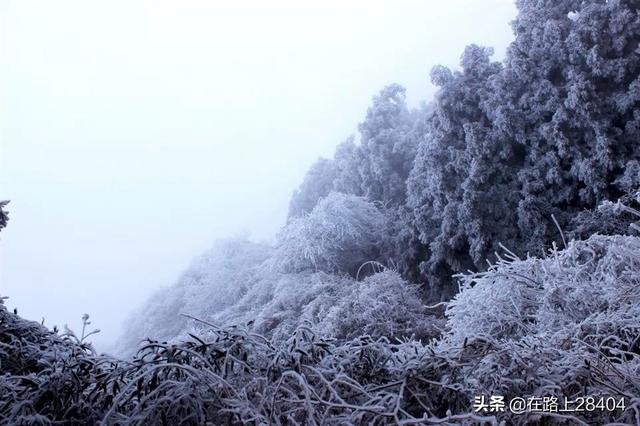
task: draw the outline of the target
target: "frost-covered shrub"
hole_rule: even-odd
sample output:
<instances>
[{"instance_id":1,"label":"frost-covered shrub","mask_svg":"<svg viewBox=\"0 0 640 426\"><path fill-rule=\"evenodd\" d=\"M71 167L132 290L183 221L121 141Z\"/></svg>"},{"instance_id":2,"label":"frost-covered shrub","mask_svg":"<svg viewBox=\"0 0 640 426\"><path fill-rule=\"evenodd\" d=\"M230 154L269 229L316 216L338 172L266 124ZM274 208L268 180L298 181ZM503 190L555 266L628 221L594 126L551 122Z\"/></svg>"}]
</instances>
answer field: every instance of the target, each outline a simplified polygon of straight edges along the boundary
<instances>
[{"instance_id":1,"label":"frost-covered shrub","mask_svg":"<svg viewBox=\"0 0 640 426\"><path fill-rule=\"evenodd\" d=\"M327 330L323 335L351 339L363 334L370 335L377 338L383 336L391 339L395 337L410 337L426 339L436 337L439 333L439 327L444 326L438 318L426 310L421 300L418 287L403 280L397 272L388 270L368 277L362 281L353 283L347 296L342 298L319 325Z\"/></svg>"},{"instance_id":2,"label":"frost-covered shrub","mask_svg":"<svg viewBox=\"0 0 640 426\"><path fill-rule=\"evenodd\" d=\"M207 321L226 326L250 324L251 330L279 341L285 340L300 326L306 326L322 337L344 340L366 334L376 338L413 337L427 339L438 336L440 321L431 312L427 312L420 301L417 287L408 283L393 271L386 271L368 277L359 282L351 278L323 273L274 274L266 275L235 304L209 317ZM198 327L198 332L206 331L206 327Z\"/></svg>"},{"instance_id":3,"label":"frost-covered shrub","mask_svg":"<svg viewBox=\"0 0 640 426\"><path fill-rule=\"evenodd\" d=\"M447 309L450 342L460 344L466 339L481 335L488 336L498 340L517 339L529 334L559 332L587 320L592 315L608 312L614 317L627 308L631 300L640 301L640 239L628 236L603 236L595 235L585 241L571 241L566 250L550 253L545 259L531 258L524 260L500 261L485 273L460 276L462 292L456 296ZM640 319L640 305L637 312Z\"/></svg>"},{"instance_id":4,"label":"frost-covered shrub","mask_svg":"<svg viewBox=\"0 0 640 426\"><path fill-rule=\"evenodd\" d=\"M355 272L363 262L376 259L378 245L385 225L384 214L374 205L361 197L333 192L320 201L308 215L292 219L279 233L273 261L275 268L284 272L316 271L335 272Z\"/></svg>"},{"instance_id":5,"label":"frost-covered shrub","mask_svg":"<svg viewBox=\"0 0 640 426\"><path fill-rule=\"evenodd\" d=\"M67 336L58 336L36 323L26 321L11 314L0 304L0 424L176 424L191 425L214 424L387 424L407 420L413 423L430 420L446 424L466 419L484 419L471 413L451 414L446 419L438 419L423 411L421 402L409 397L407 392L424 390L419 381L406 371L429 353L422 344L411 342L391 344L385 339L358 338L342 344L320 338L304 327L297 328L286 341L274 345L262 336L250 333L243 328L211 329L209 338L193 336L176 345L150 340L144 343L135 357L128 361L97 355L87 346ZM430 395L422 398L428 403Z\"/></svg>"},{"instance_id":6,"label":"frost-covered shrub","mask_svg":"<svg viewBox=\"0 0 640 426\"><path fill-rule=\"evenodd\" d=\"M105 409L108 400L102 399L100 393L102 389L96 387L97 379L115 364L116 360L98 357L90 345L70 333L60 335L51 332L36 322L28 321L8 312L0 297L0 424L30 425L67 424L94 424L99 421L101 412Z\"/></svg>"},{"instance_id":7,"label":"frost-covered shrub","mask_svg":"<svg viewBox=\"0 0 640 426\"><path fill-rule=\"evenodd\" d=\"M628 409L637 410L640 405L640 261L640 239L632 236L593 236L585 241L572 241L564 251L551 251L546 258L539 258L501 260L484 273L459 276L462 291L447 307L447 332L438 344L438 350L444 352L459 351L461 360L473 360L473 368L463 367L464 387L471 393L512 397L525 395L564 396L625 396ZM587 419L594 423L605 423L625 414L628 422L638 423L640 418L628 412L588 414Z\"/></svg>"},{"instance_id":8,"label":"frost-covered shrub","mask_svg":"<svg viewBox=\"0 0 640 426\"><path fill-rule=\"evenodd\" d=\"M640 192L625 195L615 203L611 201L605 201L599 204L597 208L580 212L569 222L568 229L566 233L568 238L573 239L585 239L594 234L609 235L637 235L638 233L633 224L637 223L639 219L638 215L634 211L640 209Z\"/></svg>"},{"instance_id":9,"label":"frost-covered shrub","mask_svg":"<svg viewBox=\"0 0 640 426\"><path fill-rule=\"evenodd\" d=\"M249 290L237 303L233 304L209 317L209 321L224 326L249 324L253 331L278 340L286 340L299 325L306 324L312 326L322 321L340 300L350 295L355 282L346 276L332 275L322 272L307 272L284 274L263 267L258 283Z\"/></svg>"}]
</instances>

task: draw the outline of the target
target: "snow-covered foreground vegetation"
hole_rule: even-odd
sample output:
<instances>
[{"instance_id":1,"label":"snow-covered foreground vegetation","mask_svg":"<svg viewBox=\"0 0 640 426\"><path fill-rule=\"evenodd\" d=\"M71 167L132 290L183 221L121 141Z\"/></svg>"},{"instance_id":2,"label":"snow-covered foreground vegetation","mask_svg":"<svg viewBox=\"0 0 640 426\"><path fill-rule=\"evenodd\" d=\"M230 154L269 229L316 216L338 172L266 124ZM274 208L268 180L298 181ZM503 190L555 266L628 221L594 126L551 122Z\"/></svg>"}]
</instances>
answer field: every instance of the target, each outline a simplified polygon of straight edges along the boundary
<instances>
[{"instance_id":1,"label":"snow-covered foreground vegetation","mask_svg":"<svg viewBox=\"0 0 640 426\"><path fill-rule=\"evenodd\" d=\"M341 306L352 294L330 295L333 284L321 284L325 275L300 276L297 284L322 287L315 298L327 298L311 309L297 291L288 302L269 300L265 305L278 304L291 316L276 324L266 323L254 326L273 335L270 339L252 331L252 326L224 327L202 322L198 331L173 344L148 339L133 358L127 361L95 354L90 345L70 334L58 335L33 322L26 321L0 307L0 422L12 424L47 424L58 421L79 423L134 424L224 424L238 422L253 424L422 423L456 424L477 422L517 424L548 419L569 424L640 423L640 239L632 236L595 236L585 241L571 242L565 250L551 252L543 259L503 260L484 273L462 276L462 290L448 306L442 335L432 341L383 337L397 333L400 326L419 328L420 320L428 324L430 316L414 305L415 313L381 311L379 299L365 296L352 302L361 306L352 311ZM478 395L574 397L584 395L625 397L625 409L598 410L588 413L530 413L526 414L475 412L471 404ZM396 273L382 272L356 284L375 288L399 311L405 294L394 294ZM334 309L355 318L337 318L315 325L309 312ZM342 331L344 338L336 340L325 335L331 330ZM353 337L343 329L360 330L370 334ZM300 310L298 317L288 312L295 300ZM269 306L258 312L259 317L274 308ZM345 281L335 285L356 285ZM275 284L291 288L287 282Z\"/></svg>"},{"instance_id":2,"label":"snow-covered foreground vegetation","mask_svg":"<svg viewBox=\"0 0 640 426\"><path fill-rule=\"evenodd\" d=\"M221 241L195 261L177 283L156 293L130 320L113 356L95 354L85 335L50 331L0 307L0 423L221 424L640 424L640 239L638 235L640 170L640 18L637 0L517 0L519 14L513 25L515 37L503 62L492 62L490 49L471 44L462 55L460 71L436 66L431 77L440 88L434 100L413 111L406 106L404 89L394 83L378 93L359 128L359 143L352 138L337 146L334 157L315 162L291 200L288 219L272 247L239 238ZM508 402L518 398L556 400L560 407L484 410L483 398ZM577 411L562 411L562 402L615 397L616 407L591 405Z\"/></svg>"}]
</instances>

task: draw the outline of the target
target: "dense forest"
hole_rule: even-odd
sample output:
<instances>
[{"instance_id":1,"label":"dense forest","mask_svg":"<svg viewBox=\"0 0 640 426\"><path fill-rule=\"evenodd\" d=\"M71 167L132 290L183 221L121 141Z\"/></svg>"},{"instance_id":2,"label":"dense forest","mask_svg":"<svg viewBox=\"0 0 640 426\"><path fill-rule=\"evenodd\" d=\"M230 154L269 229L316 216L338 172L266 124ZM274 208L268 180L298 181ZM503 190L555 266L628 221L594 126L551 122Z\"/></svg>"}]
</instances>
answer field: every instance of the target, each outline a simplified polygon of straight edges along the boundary
<instances>
[{"instance_id":1,"label":"dense forest","mask_svg":"<svg viewBox=\"0 0 640 426\"><path fill-rule=\"evenodd\" d=\"M339 144L332 159L319 158L290 200L288 217L273 246L238 238L220 241L194 261L177 283L156 293L130 320L114 356L97 354L88 342L89 330L60 332L23 319L0 304L0 423L17 424L230 424L640 424L640 26L640 3L636 0L517 0L518 14L512 25L515 37L502 62L492 60L492 48L470 45L462 52L459 70L436 66L430 76L440 90L417 110L407 107L404 87L393 83L375 95L357 134ZM616 409L556 410L478 408L478 397L551 398L576 401L582 398L616 398ZM0 214L0 229L7 224L7 215Z\"/></svg>"}]
</instances>

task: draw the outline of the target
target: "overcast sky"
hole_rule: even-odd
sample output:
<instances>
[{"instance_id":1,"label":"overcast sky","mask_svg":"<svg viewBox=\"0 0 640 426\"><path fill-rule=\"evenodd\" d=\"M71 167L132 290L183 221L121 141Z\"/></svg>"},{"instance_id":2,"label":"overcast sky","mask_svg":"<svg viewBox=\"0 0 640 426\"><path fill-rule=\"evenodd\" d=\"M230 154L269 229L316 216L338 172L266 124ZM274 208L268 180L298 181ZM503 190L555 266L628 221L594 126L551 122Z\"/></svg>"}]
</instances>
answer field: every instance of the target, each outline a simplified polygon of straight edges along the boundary
<instances>
[{"instance_id":1,"label":"overcast sky","mask_svg":"<svg viewBox=\"0 0 640 426\"><path fill-rule=\"evenodd\" d=\"M254 240L271 240L285 219L289 197L317 156L331 156L335 145L355 132L374 94L387 84L397 82L407 87L410 106L433 97L434 89L429 80L429 71L436 63L455 67L465 45L471 42L494 47L500 59L512 36L509 24L516 12L512 0L366 1L212 1L196 0L56 1L0 0L0 199L11 199L9 227L0 234L0 294L11 298L5 304L29 319L80 329L80 316L87 311L102 332L95 340L101 350L118 336L122 322L156 288L172 284L193 258L218 238L247 232Z\"/></svg>"}]
</instances>

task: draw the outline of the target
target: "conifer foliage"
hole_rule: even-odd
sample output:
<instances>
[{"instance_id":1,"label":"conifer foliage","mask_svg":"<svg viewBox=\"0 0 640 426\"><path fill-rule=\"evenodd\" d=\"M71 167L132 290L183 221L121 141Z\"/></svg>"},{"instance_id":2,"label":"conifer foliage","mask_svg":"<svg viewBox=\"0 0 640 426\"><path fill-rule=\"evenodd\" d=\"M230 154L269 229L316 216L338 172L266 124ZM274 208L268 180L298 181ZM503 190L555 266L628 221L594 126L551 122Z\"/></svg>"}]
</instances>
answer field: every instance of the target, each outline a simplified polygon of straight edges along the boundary
<instances>
[{"instance_id":1,"label":"conifer foliage","mask_svg":"<svg viewBox=\"0 0 640 426\"><path fill-rule=\"evenodd\" d=\"M430 74L439 91L429 106L409 112L404 101L404 89L391 84L376 96L360 129L361 143L348 149L358 155L344 156L345 146L336 152L342 177L348 168L358 185L333 185L334 190L365 196L372 201L382 201L388 208L389 229L393 229L379 258L400 266L404 277L424 283L432 294L451 295L456 290L450 275L469 270L483 270L502 244L522 257L529 253L539 255L561 239L557 227L566 228L578 212L593 209L604 200L615 200L635 190L640 183L640 20L637 1L566 0L560 1L522 0L517 2L519 12L513 26L515 36L502 63L491 61L492 49L470 44L462 54L459 71L437 65Z\"/></svg>"}]
</instances>

